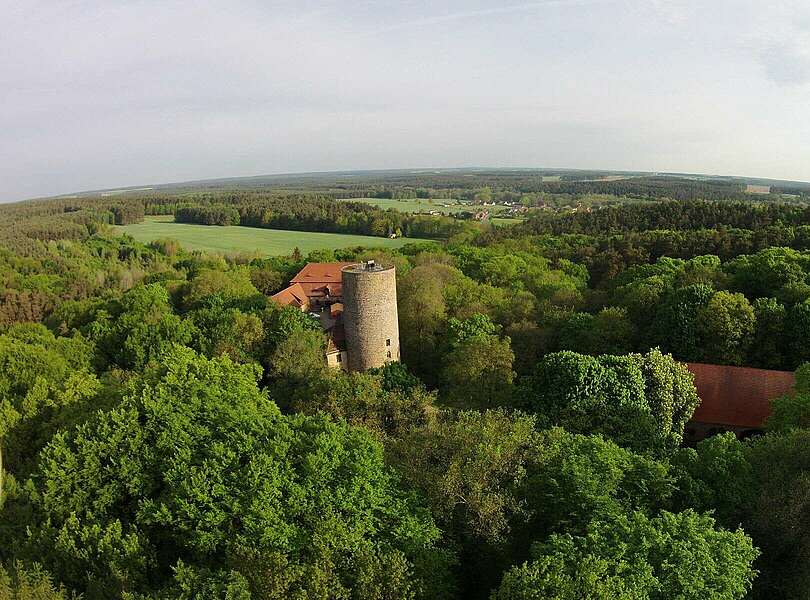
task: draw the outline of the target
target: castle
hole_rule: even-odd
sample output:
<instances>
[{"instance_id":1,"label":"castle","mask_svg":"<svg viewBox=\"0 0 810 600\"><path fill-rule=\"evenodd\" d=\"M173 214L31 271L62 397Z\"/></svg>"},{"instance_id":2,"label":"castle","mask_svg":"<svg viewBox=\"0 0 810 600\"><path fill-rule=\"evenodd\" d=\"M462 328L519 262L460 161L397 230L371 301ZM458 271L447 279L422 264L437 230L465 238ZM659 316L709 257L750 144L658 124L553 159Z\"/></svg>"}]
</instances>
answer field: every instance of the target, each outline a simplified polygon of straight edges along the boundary
<instances>
[{"instance_id":1,"label":"castle","mask_svg":"<svg viewBox=\"0 0 810 600\"><path fill-rule=\"evenodd\" d=\"M272 296L273 300L282 305L294 307L319 319L328 339L325 358L330 367L353 371L360 371L383 366L389 362L399 360L399 336L396 291L396 275L394 267L385 267L372 261L360 263L308 263L290 282L290 286Z\"/></svg>"}]
</instances>

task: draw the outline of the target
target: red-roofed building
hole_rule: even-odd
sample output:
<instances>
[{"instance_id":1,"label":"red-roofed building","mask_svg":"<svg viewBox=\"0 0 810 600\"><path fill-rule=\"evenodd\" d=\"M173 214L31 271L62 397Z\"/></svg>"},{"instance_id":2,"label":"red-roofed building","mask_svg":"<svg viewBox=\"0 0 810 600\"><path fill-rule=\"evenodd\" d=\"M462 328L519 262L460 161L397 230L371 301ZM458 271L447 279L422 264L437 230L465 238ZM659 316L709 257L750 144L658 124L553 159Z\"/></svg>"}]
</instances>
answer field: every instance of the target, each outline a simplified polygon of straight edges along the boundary
<instances>
[{"instance_id":1,"label":"red-roofed building","mask_svg":"<svg viewBox=\"0 0 810 600\"><path fill-rule=\"evenodd\" d=\"M283 306L293 306L320 320L320 325L327 337L325 357L328 366L345 370L364 370L399 360L399 337L396 300L395 272L393 267L378 266L373 260L361 264L345 262L327 263L309 263L290 281L290 286L270 298ZM343 281L348 276L347 291L351 310L345 322L346 308L343 303Z\"/></svg>"},{"instance_id":2,"label":"red-roofed building","mask_svg":"<svg viewBox=\"0 0 810 600\"><path fill-rule=\"evenodd\" d=\"M290 282L290 286L270 297L281 305L291 305L300 308L304 311L317 310L342 300L342 268L355 263L340 262L334 263L308 263Z\"/></svg>"},{"instance_id":3,"label":"red-roofed building","mask_svg":"<svg viewBox=\"0 0 810 600\"><path fill-rule=\"evenodd\" d=\"M280 304L287 306L294 306L304 312L309 311L310 305L309 299L306 294L304 288L299 284L292 284L283 290L271 296L271 299Z\"/></svg>"},{"instance_id":4,"label":"red-roofed building","mask_svg":"<svg viewBox=\"0 0 810 600\"><path fill-rule=\"evenodd\" d=\"M789 392L795 384L795 378L792 372L698 363L688 363L687 366L694 376L696 389L701 402L687 427L686 436L687 441L696 441L723 431L732 431L742 438L762 432L766 420L771 413L771 401Z\"/></svg>"},{"instance_id":5,"label":"red-roofed building","mask_svg":"<svg viewBox=\"0 0 810 600\"><path fill-rule=\"evenodd\" d=\"M333 263L309 263L291 280L291 284L300 284L312 305L323 305L342 300L342 268L354 264L349 262L335 262Z\"/></svg>"}]
</instances>

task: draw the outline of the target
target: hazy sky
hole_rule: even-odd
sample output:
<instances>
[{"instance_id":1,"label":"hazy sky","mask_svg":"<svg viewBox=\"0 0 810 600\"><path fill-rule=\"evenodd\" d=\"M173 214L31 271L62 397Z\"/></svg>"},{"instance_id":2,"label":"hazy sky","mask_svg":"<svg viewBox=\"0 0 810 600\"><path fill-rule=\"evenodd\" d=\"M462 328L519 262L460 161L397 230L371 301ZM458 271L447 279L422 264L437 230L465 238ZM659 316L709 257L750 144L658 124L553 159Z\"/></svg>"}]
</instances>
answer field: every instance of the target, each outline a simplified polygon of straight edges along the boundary
<instances>
[{"instance_id":1,"label":"hazy sky","mask_svg":"<svg viewBox=\"0 0 810 600\"><path fill-rule=\"evenodd\" d=\"M532 2L437 1L289 2L227 0L222 2L0 0L0 201L89 189L217 177L304 171L439 166L524 166L687 171L810 180L810 0L551 0Z\"/></svg>"}]
</instances>

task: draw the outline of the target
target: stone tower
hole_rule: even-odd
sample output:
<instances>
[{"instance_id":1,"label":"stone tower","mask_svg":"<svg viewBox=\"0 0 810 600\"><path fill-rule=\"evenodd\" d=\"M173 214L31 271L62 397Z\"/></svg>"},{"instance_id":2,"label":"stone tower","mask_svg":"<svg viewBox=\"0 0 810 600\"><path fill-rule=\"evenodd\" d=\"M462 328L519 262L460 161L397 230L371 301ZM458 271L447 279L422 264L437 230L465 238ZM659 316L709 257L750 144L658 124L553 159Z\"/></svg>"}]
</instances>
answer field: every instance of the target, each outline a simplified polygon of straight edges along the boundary
<instances>
[{"instance_id":1,"label":"stone tower","mask_svg":"<svg viewBox=\"0 0 810 600\"><path fill-rule=\"evenodd\" d=\"M359 371L383 366L388 362L399 360L399 339L395 267L382 267L371 260L360 264L348 266L342 269L343 307L343 317L348 358L348 370Z\"/></svg>"}]
</instances>

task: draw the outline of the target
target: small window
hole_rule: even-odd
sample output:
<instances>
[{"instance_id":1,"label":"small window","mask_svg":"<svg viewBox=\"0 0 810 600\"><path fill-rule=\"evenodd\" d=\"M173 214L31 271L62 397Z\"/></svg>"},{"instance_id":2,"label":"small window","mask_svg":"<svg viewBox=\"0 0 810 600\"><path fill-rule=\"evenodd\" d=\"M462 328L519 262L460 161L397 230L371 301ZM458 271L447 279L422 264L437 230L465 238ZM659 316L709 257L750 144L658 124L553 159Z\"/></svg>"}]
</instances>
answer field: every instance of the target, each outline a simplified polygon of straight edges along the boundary
<instances>
[{"instance_id":1,"label":"small window","mask_svg":"<svg viewBox=\"0 0 810 600\"><path fill-rule=\"evenodd\" d=\"M388 351L387 354L387 358L391 358L392 356L390 351Z\"/></svg>"},{"instance_id":2,"label":"small window","mask_svg":"<svg viewBox=\"0 0 810 600\"><path fill-rule=\"evenodd\" d=\"M342 354L338 353L336 356L336 362L341 363L342 361Z\"/></svg>"},{"instance_id":3,"label":"small window","mask_svg":"<svg viewBox=\"0 0 810 600\"><path fill-rule=\"evenodd\" d=\"M386 341L386 346L391 346L391 341L392 340L388 339Z\"/></svg>"}]
</instances>

